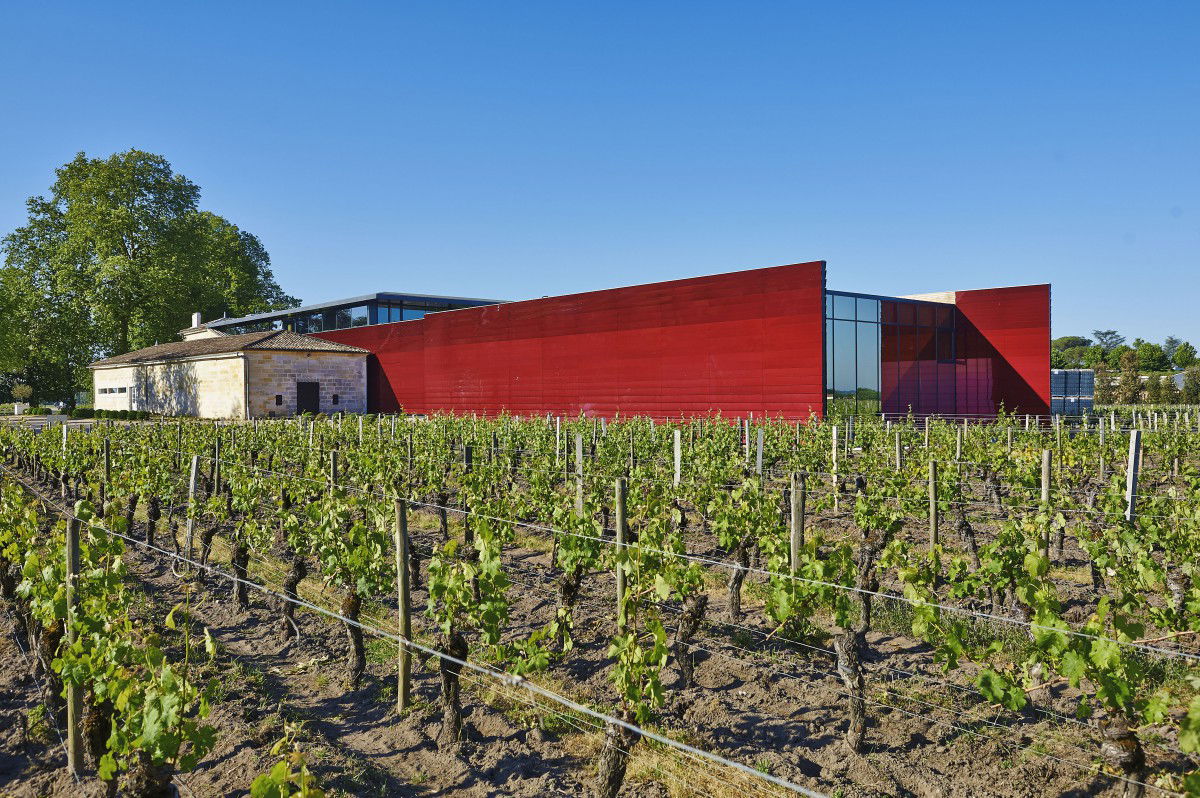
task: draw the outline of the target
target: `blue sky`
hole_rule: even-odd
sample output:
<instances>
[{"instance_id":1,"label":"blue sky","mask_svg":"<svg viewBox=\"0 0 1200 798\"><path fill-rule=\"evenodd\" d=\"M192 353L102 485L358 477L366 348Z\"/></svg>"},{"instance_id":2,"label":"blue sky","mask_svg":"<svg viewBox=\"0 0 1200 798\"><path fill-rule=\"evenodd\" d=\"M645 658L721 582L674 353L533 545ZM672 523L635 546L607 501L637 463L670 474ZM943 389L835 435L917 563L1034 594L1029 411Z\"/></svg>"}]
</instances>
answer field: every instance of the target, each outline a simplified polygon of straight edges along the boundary
<instances>
[{"instance_id":1,"label":"blue sky","mask_svg":"<svg viewBox=\"0 0 1200 798\"><path fill-rule=\"evenodd\" d=\"M202 204L262 238L284 288L310 302L388 289L516 299L825 258L832 288L890 294L1049 281L1053 284L1055 335L1107 327L1157 340L1171 333L1200 342L1200 3L1085 3L479 3L93 4L63 3L7 5L0 30L0 231L22 223L25 197L48 189L54 168L82 150L94 156L134 147L160 153L203 189Z\"/></svg>"}]
</instances>

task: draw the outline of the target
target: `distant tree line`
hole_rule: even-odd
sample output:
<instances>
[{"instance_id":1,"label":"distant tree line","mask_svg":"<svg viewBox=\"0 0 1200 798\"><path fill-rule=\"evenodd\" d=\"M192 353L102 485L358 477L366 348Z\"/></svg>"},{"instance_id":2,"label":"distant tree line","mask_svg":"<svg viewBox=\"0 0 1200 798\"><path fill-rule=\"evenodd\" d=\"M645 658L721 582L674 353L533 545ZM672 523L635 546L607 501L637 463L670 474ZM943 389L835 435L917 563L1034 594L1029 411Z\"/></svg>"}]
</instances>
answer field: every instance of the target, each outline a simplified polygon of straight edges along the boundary
<instances>
[{"instance_id":1,"label":"distant tree line","mask_svg":"<svg viewBox=\"0 0 1200 798\"><path fill-rule=\"evenodd\" d=\"M1177 383L1175 374L1141 374L1143 361L1138 350L1129 348L1122 353L1115 375L1106 361L1100 361L1095 367L1095 392L1094 397L1096 405L1118 404L1123 405L1146 404L1153 405L1200 404L1200 366L1193 357L1183 371L1182 386Z\"/></svg>"},{"instance_id":2,"label":"distant tree line","mask_svg":"<svg viewBox=\"0 0 1200 798\"><path fill-rule=\"evenodd\" d=\"M13 399L13 387L29 385L37 402L70 401L77 390L91 388L87 365L98 358L177 339L178 331L190 325L190 313L198 311L207 319L224 315L238 316L299 305L275 282L268 253L258 238L218 215L199 208L200 189L158 155L133 149L104 158L88 158L83 152L59 169L47 195L27 199L28 222L3 238L0 274L0 402Z\"/></svg>"},{"instance_id":3,"label":"distant tree line","mask_svg":"<svg viewBox=\"0 0 1200 798\"><path fill-rule=\"evenodd\" d=\"M1154 343L1136 337L1130 344L1115 330L1094 330L1091 338L1079 336L1067 336L1055 339L1051 343L1051 368L1086 368L1093 369L1106 368L1112 371L1123 370L1127 354L1133 354L1137 370L1141 372L1167 372L1186 369L1200 362L1196 349L1192 344L1174 336L1168 336L1162 344Z\"/></svg>"}]
</instances>

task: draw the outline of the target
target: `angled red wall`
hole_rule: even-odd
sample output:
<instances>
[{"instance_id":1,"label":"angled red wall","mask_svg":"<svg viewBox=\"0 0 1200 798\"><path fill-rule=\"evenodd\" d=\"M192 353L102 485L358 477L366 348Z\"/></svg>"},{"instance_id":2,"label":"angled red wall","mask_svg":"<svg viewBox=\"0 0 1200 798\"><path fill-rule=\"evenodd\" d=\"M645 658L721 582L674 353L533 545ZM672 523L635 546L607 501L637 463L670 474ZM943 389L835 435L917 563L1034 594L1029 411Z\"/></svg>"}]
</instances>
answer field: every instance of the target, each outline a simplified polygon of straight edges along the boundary
<instances>
[{"instance_id":1,"label":"angled red wall","mask_svg":"<svg viewBox=\"0 0 1200 798\"><path fill-rule=\"evenodd\" d=\"M419 320L320 333L320 337L365 348L374 353L369 368L368 388L371 410L431 413L437 411L529 414L648 415L662 417L720 412L733 416L752 414L801 418L822 414L825 263L814 262L431 314Z\"/></svg>"},{"instance_id":2,"label":"angled red wall","mask_svg":"<svg viewBox=\"0 0 1200 798\"><path fill-rule=\"evenodd\" d=\"M960 345L969 367L972 363L985 364L979 370L979 376L969 376L970 386L960 385L960 396L975 397L968 407L960 407L962 413L995 413L1001 406L1009 412L1045 415L1049 413L1050 341L1050 285L1036 285L955 292L955 303L967 325L966 331L960 329Z\"/></svg>"}]
</instances>

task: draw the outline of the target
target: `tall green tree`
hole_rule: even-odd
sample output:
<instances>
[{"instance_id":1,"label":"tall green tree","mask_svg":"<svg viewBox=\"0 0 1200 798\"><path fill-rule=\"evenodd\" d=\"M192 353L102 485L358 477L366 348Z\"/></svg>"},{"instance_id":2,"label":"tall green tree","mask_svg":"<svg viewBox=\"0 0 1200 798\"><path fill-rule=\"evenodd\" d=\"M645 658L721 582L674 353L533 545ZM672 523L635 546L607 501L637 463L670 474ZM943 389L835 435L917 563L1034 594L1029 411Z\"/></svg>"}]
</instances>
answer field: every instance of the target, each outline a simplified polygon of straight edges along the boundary
<instances>
[{"instance_id":1,"label":"tall green tree","mask_svg":"<svg viewBox=\"0 0 1200 798\"><path fill-rule=\"evenodd\" d=\"M1175 336L1167 336L1162 344L1162 348L1168 360L1172 360L1175 350L1183 343L1182 339Z\"/></svg>"},{"instance_id":2,"label":"tall green tree","mask_svg":"<svg viewBox=\"0 0 1200 798\"><path fill-rule=\"evenodd\" d=\"M1096 342L1096 344L1102 347L1106 353L1110 352L1125 343L1125 337L1121 335L1115 330L1093 330L1093 338Z\"/></svg>"},{"instance_id":3,"label":"tall green tree","mask_svg":"<svg viewBox=\"0 0 1200 798\"><path fill-rule=\"evenodd\" d=\"M1144 341L1136 342L1136 349L1138 360L1138 366L1140 370L1149 372L1166 371L1170 369L1170 362L1160 345Z\"/></svg>"},{"instance_id":4,"label":"tall green tree","mask_svg":"<svg viewBox=\"0 0 1200 798\"><path fill-rule=\"evenodd\" d=\"M1197 362L1197 351L1191 343L1187 342L1181 342L1175 349L1172 355L1172 361L1175 366L1181 369L1187 369Z\"/></svg>"},{"instance_id":5,"label":"tall green tree","mask_svg":"<svg viewBox=\"0 0 1200 798\"><path fill-rule=\"evenodd\" d=\"M1182 392L1182 399L1185 403L1192 404L1200 404L1200 366L1192 366L1185 369Z\"/></svg>"},{"instance_id":6,"label":"tall green tree","mask_svg":"<svg viewBox=\"0 0 1200 798\"><path fill-rule=\"evenodd\" d=\"M4 266L0 273L0 312L7 323L0 329L0 371L22 373L41 396L64 395L86 383L86 365L93 359L174 339L195 310L210 318L223 314L241 315L293 306L299 302L283 292L273 277L268 254L257 238L217 215L199 209L200 187L174 171L164 157L134 149L105 158L88 158L83 152L59 169L48 194L27 200L28 222L3 239Z\"/></svg>"},{"instance_id":7,"label":"tall green tree","mask_svg":"<svg viewBox=\"0 0 1200 798\"><path fill-rule=\"evenodd\" d=\"M1086 347L1091 345L1092 341L1086 337L1078 336L1065 336L1052 340L1051 345L1052 349L1066 350L1078 347Z\"/></svg>"}]
</instances>

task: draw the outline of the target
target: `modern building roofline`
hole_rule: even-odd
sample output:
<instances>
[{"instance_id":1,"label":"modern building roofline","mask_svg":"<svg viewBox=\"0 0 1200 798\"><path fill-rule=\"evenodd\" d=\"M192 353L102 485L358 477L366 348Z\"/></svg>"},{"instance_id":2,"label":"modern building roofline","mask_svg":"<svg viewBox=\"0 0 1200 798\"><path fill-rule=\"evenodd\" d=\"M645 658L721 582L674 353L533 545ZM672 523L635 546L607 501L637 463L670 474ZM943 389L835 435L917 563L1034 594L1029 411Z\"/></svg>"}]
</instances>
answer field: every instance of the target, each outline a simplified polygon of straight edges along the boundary
<instances>
[{"instance_id":1,"label":"modern building roofline","mask_svg":"<svg viewBox=\"0 0 1200 798\"><path fill-rule=\"evenodd\" d=\"M234 318L222 318L204 322L205 326L217 328L237 325L275 318L284 315L312 312L365 302L431 302L468 303L472 306L482 306L506 303L506 300L418 294L399 292L379 292L374 293L248 315Z\"/></svg>"}]
</instances>

